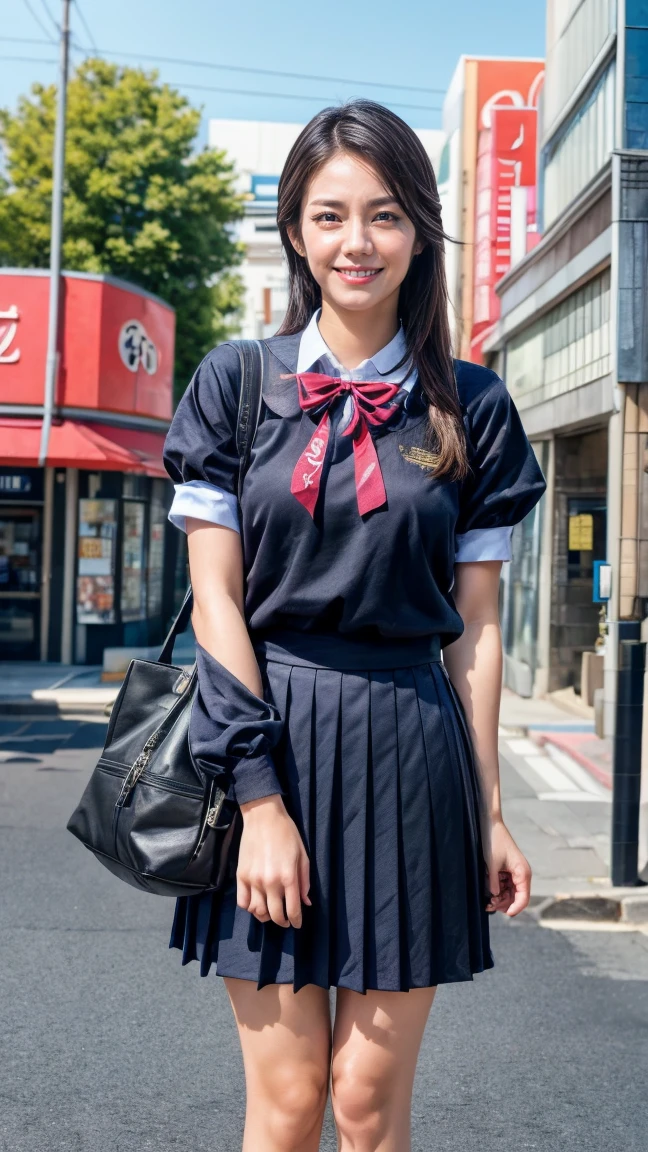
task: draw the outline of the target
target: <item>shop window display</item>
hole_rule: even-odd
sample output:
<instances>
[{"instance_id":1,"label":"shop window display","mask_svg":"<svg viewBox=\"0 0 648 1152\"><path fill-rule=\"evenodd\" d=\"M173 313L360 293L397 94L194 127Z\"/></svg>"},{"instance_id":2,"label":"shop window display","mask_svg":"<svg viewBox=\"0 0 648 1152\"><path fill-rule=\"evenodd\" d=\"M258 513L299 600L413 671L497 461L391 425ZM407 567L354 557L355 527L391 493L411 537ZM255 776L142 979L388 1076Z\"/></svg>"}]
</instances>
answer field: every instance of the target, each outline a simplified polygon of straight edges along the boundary
<instances>
[{"instance_id":1,"label":"shop window display","mask_svg":"<svg viewBox=\"0 0 648 1152\"><path fill-rule=\"evenodd\" d=\"M77 603L77 622L81 624L101 624L112 623L116 620L115 607L115 560L117 525L117 501L110 499L80 499L79 504Z\"/></svg>"},{"instance_id":2,"label":"shop window display","mask_svg":"<svg viewBox=\"0 0 648 1152\"><path fill-rule=\"evenodd\" d=\"M145 545L145 502L128 499L123 502L122 580L121 587L121 616L123 621L133 621L145 619L146 614L146 582Z\"/></svg>"}]
</instances>

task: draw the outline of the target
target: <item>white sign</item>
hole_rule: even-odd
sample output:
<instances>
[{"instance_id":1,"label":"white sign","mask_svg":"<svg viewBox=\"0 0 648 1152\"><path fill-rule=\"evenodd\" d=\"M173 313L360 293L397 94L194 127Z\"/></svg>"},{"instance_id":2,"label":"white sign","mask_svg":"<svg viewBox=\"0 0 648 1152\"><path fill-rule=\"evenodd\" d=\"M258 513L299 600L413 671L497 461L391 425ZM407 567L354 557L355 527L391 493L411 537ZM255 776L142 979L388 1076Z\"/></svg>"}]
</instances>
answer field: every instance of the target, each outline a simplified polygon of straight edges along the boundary
<instances>
[{"instance_id":1,"label":"white sign","mask_svg":"<svg viewBox=\"0 0 648 1152\"><path fill-rule=\"evenodd\" d=\"M14 305L4 311L0 309L0 364L13 364L19 361L20 357L20 349L16 348L10 352L10 347L16 336L19 313L17 307Z\"/></svg>"},{"instance_id":2,"label":"white sign","mask_svg":"<svg viewBox=\"0 0 648 1152\"><path fill-rule=\"evenodd\" d=\"M158 366L158 357L157 350L154 344L149 338L144 327L140 321L133 320L125 323L120 330L118 343L120 356L123 363L133 373L137 372L140 366L150 375L154 375Z\"/></svg>"}]
</instances>

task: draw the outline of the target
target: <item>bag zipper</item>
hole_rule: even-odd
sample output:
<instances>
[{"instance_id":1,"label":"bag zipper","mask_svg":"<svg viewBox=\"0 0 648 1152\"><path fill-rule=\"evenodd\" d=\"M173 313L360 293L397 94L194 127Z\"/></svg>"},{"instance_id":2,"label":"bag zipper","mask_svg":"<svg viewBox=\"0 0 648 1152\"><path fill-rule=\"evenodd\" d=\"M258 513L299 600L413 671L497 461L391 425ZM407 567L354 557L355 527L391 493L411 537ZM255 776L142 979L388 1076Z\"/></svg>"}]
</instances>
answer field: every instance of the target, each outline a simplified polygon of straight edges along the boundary
<instances>
[{"instance_id":1,"label":"bag zipper","mask_svg":"<svg viewBox=\"0 0 648 1152\"><path fill-rule=\"evenodd\" d=\"M200 787L181 783L171 780L161 775L142 771L138 778L146 783L179 793L198 797L203 795L203 791ZM98 767L106 773L122 779L128 776L130 769L115 762L100 759Z\"/></svg>"}]
</instances>

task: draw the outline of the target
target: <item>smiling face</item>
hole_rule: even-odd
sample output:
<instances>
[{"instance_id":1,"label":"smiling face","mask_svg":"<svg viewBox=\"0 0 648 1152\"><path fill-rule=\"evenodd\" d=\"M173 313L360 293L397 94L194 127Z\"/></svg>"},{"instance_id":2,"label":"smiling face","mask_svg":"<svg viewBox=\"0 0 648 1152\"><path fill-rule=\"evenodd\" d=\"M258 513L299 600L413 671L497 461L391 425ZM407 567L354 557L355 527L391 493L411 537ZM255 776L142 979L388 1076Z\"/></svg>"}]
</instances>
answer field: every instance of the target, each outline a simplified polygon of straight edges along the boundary
<instances>
[{"instance_id":1,"label":"smiling face","mask_svg":"<svg viewBox=\"0 0 648 1152\"><path fill-rule=\"evenodd\" d=\"M417 240L414 226L373 168L348 152L336 154L319 168L310 182L303 199L299 235L294 229L289 231L291 241L297 252L306 259L311 272L321 290L323 306L330 305L337 311L361 311L396 308L400 286L406 276L412 259L423 247Z\"/></svg>"}]
</instances>

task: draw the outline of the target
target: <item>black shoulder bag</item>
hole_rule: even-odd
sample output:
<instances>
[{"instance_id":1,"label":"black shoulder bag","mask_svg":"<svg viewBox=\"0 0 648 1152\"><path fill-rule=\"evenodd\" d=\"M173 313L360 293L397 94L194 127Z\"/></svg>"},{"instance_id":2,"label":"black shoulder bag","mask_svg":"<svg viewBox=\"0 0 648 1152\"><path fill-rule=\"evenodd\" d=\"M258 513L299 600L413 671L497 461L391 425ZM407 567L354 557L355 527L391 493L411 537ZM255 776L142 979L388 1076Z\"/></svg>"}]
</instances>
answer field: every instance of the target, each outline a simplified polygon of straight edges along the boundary
<instances>
[{"instance_id":1,"label":"black shoulder bag","mask_svg":"<svg viewBox=\"0 0 648 1152\"><path fill-rule=\"evenodd\" d=\"M220 888L230 872L230 863L241 825L240 810L208 774L201 771L192 758L188 737L191 708L198 685L196 665L189 674L171 663L176 636L188 625L192 603L191 585L163 645L158 662L132 659L112 710L103 752L66 827L115 875L135 887L160 895L183 896ZM243 479L260 414L265 353L259 341L235 341L241 363L241 383L238 412L237 445L239 455L238 498L240 506Z\"/></svg>"}]
</instances>

